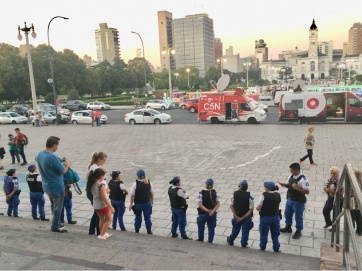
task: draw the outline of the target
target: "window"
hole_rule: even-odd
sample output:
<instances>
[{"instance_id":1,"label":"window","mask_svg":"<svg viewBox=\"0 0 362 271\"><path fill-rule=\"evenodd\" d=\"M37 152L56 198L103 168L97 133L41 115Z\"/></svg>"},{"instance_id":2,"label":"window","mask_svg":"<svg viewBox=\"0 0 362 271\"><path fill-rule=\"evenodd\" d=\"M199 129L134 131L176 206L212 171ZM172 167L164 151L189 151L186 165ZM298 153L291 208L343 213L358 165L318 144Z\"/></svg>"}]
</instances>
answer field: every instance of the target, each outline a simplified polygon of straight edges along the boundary
<instances>
[{"instance_id":1,"label":"window","mask_svg":"<svg viewBox=\"0 0 362 271\"><path fill-rule=\"evenodd\" d=\"M143 112L141 111L136 111L132 114L137 115L143 115Z\"/></svg>"},{"instance_id":2,"label":"window","mask_svg":"<svg viewBox=\"0 0 362 271\"><path fill-rule=\"evenodd\" d=\"M313 61L310 63L311 67L311 71L315 71L315 62Z\"/></svg>"},{"instance_id":3,"label":"window","mask_svg":"<svg viewBox=\"0 0 362 271\"><path fill-rule=\"evenodd\" d=\"M251 111L249 105L246 103L241 103L241 110L247 111Z\"/></svg>"},{"instance_id":4,"label":"window","mask_svg":"<svg viewBox=\"0 0 362 271\"><path fill-rule=\"evenodd\" d=\"M151 116L151 113L147 111L144 111L144 116Z\"/></svg>"},{"instance_id":5,"label":"window","mask_svg":"<svg viewBox=\"0 0 362 271\"><path fill-rule=\"evenodd\" d=\"M362 107L362 105L360 101L356 99L352 98L349 98L348 101L350 106L353 107L358 107L358 108Z\"/></svg>"}]
</instances>

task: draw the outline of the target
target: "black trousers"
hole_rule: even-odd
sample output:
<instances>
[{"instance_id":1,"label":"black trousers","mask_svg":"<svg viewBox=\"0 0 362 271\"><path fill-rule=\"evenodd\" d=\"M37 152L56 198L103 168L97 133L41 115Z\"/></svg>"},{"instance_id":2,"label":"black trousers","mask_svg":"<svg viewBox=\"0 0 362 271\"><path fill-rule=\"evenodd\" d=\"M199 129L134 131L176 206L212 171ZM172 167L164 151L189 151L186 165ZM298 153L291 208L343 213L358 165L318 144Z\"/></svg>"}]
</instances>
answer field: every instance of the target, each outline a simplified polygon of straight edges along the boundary
<instances>
[{"instance_id":1,"label":"black trousers","mask_svg":"<svg viewBox=\"0 0 362 271\"><path fill-rule=\"evenodd\" d=\"M313 149L307 149L307 155L306 155L302 158L299 160L303 161L309 157L310 164L313 164L314 163L313 159L312 155L313 157Z\"/></svg>"},{"instance_id":2,"label":"black trousers","mask_svg":"<svg viewBox=\"0 0 362 271\"><path fill-rule=\"evenodd\" d=\"M357 225L356 226L356 233L360 235L362 235L362 218L360 210L351 210L351 214L353 226Z\"/></svg>"},{"instance_id":3,"label":"black trousers","mask_svg":"<svg viewBox=\"0 0 362 271\"><path fill-rule=\"evenodd\" d=\"M97 236L100 235L99 220L99 218L95 210L91 218L90 222L89 231L89 235L94 235L96 232ZM93 197L92 193L87 191L87 197L90 201L93 206Z\"/></svg>"},{"instance_id":4,"label":"black trousers","mask_svg":"<svg viewBox=\"0 0 362 271\"><path fill-rule=\"evenodd\" d=\"M326 225L332 225L331 215L330 214L333 209L333 219L334 217L334 212L333 207L334 197L332 197L328 196L327 201L325 203L323 210L323 214L325 221Z\"/></svg>"}]
</instances>

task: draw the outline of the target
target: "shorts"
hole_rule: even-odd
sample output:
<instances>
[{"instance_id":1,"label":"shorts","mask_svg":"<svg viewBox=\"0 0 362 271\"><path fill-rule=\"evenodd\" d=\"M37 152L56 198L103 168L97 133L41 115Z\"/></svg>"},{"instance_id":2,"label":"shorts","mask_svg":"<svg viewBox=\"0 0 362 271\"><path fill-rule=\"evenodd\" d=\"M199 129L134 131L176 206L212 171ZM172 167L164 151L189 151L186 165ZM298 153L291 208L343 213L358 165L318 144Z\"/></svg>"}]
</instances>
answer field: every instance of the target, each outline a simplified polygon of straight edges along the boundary
<instances>
[{"instance_id":1,"label":"shorts","mask_svg":"<svg viewBox=\"0 0 362 271\"><path fill-rule=\"evenodd\" d=\"M105 214L109 212L110 212L110 210L109 206L104 207L106 208L100 209L95 209L94 211L98 214Z\"/></svg>"}]
</instances>

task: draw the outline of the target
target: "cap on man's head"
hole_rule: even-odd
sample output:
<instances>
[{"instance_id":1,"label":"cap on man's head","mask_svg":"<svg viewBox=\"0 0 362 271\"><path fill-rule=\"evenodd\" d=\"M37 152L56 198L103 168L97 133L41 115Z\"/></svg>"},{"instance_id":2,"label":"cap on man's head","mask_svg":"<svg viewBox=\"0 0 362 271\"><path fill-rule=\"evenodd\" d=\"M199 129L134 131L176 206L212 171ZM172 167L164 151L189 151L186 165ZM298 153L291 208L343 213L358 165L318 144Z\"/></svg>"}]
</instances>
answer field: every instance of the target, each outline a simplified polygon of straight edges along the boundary
<instances>
[{"instance_id":1,"label":"cap on man's head","mask_svg":"<svg viewBox=\"0 0 362 271\"><path fill-rule=\"evenodd\" d=\"M239 183L239 187L243 186L248 185L248 184L247 180L244 180Z\"/></svg>"},{"instance_id":2,"label":"cap on man's head","mask_svg":"<svg viewBox=\"0 0 362 271\"><path fill-rule=\"evenodd\" d=\"M145 177L145 171L141 169L139 169L136 174L137 174L138 177Z\"/></svg>"},{"instance_id":3,"label":"cap on man's head","mask_svg":"<svg viewBox=\"0 0 362 271\"><path fill-rule=\"evenodd\" d=\"M210 186L214 186L214 181L211 179L207 179L205 183L206 185Z\"/></svg>"},{"instance_id":4,"label":"cap on man's head","mask_svg":"<svg viewBox=\"0 0 362 271\"><path fill-rule=\"evenodd\" d=\"M269 182L264 182L264 187L270 190L275 188L276 184L272 181L267 181Z\"/></svg>"},{"instance_id":5,"label":"cap on man's head","mask_svg":"<svg viewBox=\"0 0 362 271\"><path fill-rule=\"evenodd\" d=\"M34 164L30 164L28 167L28 171L32 170L36 168L36 165Z\"/></svg>"},{"instance_id":6,"label":"cap on man's head","mask_svg":"<svg viewBox=\"0 0 362 271\"><path fill-rule=\"evenodd\" d=\"M178 176L174 176L172 180L171 181L172 184L175 184L179 182L180 181L180 177Z\"/></svg>"},{"instance_id":7,"label":"cap on man's head","mask_svg":"<svg viewBox=\"0 0 362 271\"><path fill-rule=\"evenodd\" d=\"M13 136L12 134L8 134L8 137Z\"/></svg>"},{"instance_id":8,"label":"cap on man's head","mask_svg":"<svg viewBox=\"0 0 362 271\"><path fill-rule=\"evenodd\" d=\"M16 171L16 169L14 168L10 169L6 172L7 175L11 175L15 173Z\"/></svg>"}]
</instances>

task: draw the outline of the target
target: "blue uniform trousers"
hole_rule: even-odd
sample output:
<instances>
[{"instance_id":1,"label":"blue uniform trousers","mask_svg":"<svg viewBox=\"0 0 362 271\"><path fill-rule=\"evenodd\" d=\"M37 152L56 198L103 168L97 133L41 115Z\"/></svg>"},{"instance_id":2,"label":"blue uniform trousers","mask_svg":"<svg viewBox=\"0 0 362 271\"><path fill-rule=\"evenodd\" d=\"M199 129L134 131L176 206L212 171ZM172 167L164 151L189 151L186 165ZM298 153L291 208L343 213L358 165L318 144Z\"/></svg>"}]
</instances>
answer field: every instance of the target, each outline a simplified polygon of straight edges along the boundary
<instances>
[{"instance_id":1,"label":"blue uniform trousers","mask_svg":"<svg viewBox=\"0 0 362 271\"><path fill-rule=\"evenodd\" d=\"M215 212L211 217L208 213L200 214L199 214L197 218L198 232L198 236L199 240L203 240L204 239L204 235L205 225L207 222L208 232L208 241L211 242L213 241L215 233L215 230L217 218L217 213Z\"/></svg>"},{"instance_id":2,"label":"blue uniform trousers","mask_svg":"<svg viewBox=\"0 0 362 271\"><path fill-rule=\"evenodd\" d=\"M305 206L305 202L299 202L294 200L288 199L287 200L284 213L285 217L285 224L291 226L292 224L293 213L295 215L296 225L296 229L299 230L303 230L303 214Z\"/></svg>"},{"instance_id":3,"label":"blue uniform trousers","mask_svg":"<svg viewBox=\"0 0 362 271\"><path fill-rule=\"evenodd\" d=\"M17 195L13 194L11 198L7 200L6 201L8 205L7 215L10 216L13 214L14 217L18 216L18 207L20 203L19 195Z\"/></svg>"},{"instance_id":4,"label":"blue uniform trousers","mask_svg":"<svg viewBox=\"0 0 362 271\"><path fill-rule=\"evenodd\" d=\"M125 212L125 204L123 200L112 200L111 198L111 203L114 209L115 209L115 213L113 215L112 228L115 229L116 229L117 223L117 219L119 224L120 229L125 229L124 223L123 220L123 216Z\"/></svg>"},{"instance_id":5,"label":"blue uniform trousers","mask_svg":"<svg viewBox=\"0 0 362 271\"><path fill-rule=\"evenodd\" d=\"M235 219L235 217L231 220L232 226L233 226L231 235L230 236L230 240L233 241L235 240L241 229L242 231L241 244L244 248L245 247L248 245L249 233L252 228L253 228L254 224L252 221L252 216L250 216L246 218L239 222Z\"/></svg>"},{"instance_id":6,"label":"blue uniform trousers","mask_svg":"<svg viewBox=\"0 0 362 271\"><path fill-rule=\"evenodd\" d=\"M134 207L135 219L134 226L136 231L137 231L141 228L142 220L142 212L144 217L146 228L147 230L151 230L152 226L151 218L152 210L152 206L151 201L148 202L139 204L135 204Z\"/></svg>"},{"instance_id":7,"label":"blue uniform trousers","mask_svg":"<svg viewBox=\"0 0 362 271\"><path fill-rule=\"evenodd\" d=\"M187 223L186 216L186 209L184 208L172 208L171 206L172 216L172 222L171 231L172 235L175 235L178 227L182 238L187 238L187 235L185 229Z\"/></svg>"},{"instance_id":8,"label":"blue uniform trousers","mask_svg":"<svg viewBox=\"0 0 362 271\"><path fill-rule=\"evenodd\" d=\"M260 223L259 227L260 235L260 248L264 250L266 247L268 241L268 237L269 229L270 229L272 241L273 243L273 250L275 251L279 251L280 245L278 237L279 237L280 233L280 219L279 215L271 217L266 216L260 217Z\"/></svg>"},{"instance_id":9,"label":"blue uniform trousers","mask_svg":"<svg viewBox=\"0 0 362 271\"><path fill-rule=\"evenodd\" d=\"M64 221L64 210L66 210L67 220L70 221L72 220L72 199L68 196L64 196L64 202L61 214L61 221Z\"/></svg>"},{"instance_id":10,"label":"blue uniform trousers","mask_svg":"<svg viewBox=\"0 0 362 271\"><path fill-rule=\"evenodd\" d=\"M41 192L30 192L30 201L32 208L32 216L34 219L37 218L37 210L39 207L39 215L41 219L45 219L45 212L44 208L45 202L44 194Z\"/></svg>"}]
</instances>

